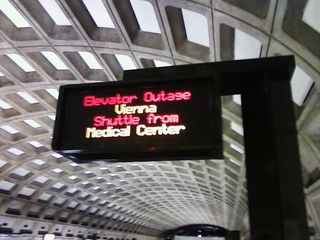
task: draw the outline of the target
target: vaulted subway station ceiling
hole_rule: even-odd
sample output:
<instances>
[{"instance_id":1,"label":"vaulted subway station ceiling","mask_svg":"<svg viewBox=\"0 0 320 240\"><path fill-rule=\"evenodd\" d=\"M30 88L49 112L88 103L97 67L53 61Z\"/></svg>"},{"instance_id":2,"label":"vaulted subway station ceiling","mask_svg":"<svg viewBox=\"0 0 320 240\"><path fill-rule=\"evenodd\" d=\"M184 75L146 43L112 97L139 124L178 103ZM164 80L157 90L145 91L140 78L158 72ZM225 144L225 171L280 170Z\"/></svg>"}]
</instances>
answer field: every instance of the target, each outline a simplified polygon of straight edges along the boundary
<instances>
[{"instance_id":1,"label":"vaulted subway station ceiling","mask_svg":"<svg viewBox=\"0 0 320 240\"><path fill-rule=\"evenodd\" d=\"M179 1L157 0L0 0L0 193L0 231L5 232L39 234L48 232L63 236L90 236L94 234L104 237L143 239L147 236L157 236L163 231L185 225L196 223L216 224L229 229L240 230L246 235L249 229L246 191L241 104L239 96L228 96L223 98L223 119L224 161L211 160L134 163L98 163L78 165L52 151L50 146L59 86L66 84L121 80L124 70L195 63L294 54L297 65L291 83L296 112L309 222L311 232L320 234L320 95L320 24L317 11L320 7L319 0L270 0L266 1L210 0Z\"/></svg>"}]
</instances>

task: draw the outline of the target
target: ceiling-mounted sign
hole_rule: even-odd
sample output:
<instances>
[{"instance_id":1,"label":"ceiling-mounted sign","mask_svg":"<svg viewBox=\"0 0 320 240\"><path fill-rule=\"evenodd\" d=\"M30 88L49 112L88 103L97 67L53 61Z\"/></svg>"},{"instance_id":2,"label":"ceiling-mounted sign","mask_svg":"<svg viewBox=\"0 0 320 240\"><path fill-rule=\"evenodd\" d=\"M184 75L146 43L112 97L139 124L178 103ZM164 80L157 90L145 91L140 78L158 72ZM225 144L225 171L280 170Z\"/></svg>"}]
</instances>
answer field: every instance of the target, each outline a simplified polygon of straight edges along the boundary
<instances>
[{"instance_id":1,"label":"ceiling-mounted sign","mask_svg":"<svg viewBox=\"0 0 320 240\"><path fill-rule=\"evenodd\" d=\"M199 79L195 80L156 81L132 82L127 81L103 83L69 85L61 86L52 145L54 151L78 161L104 160L115 161L119 160L130 161L188 159L221 158L222 154L221 145L222 141L221 132L221 105L217 87L212 79Z\"/></svg>"}]
</instances>

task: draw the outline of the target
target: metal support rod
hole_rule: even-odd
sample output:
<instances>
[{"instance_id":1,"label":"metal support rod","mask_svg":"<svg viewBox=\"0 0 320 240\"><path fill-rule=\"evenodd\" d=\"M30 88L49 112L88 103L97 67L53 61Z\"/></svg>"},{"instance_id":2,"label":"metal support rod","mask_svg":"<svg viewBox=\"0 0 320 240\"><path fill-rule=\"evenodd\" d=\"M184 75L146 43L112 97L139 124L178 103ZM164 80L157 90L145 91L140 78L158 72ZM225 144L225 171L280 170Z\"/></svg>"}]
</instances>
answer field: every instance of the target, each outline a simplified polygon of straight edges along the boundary
<instances>
[{"instance_id":1,"label":"metal support rod","mask_svg":"<svg viewBox=\"0 0 320 240\"><path fill-rule=\"evenodd\" d=\"M221 62L179 66L163 68L146 69L142 71L125 71L124 80L153 79L163 79L174 78L185 79L197 77L210 77L214 80L218 80L220 84L221 96L241 94L242 102L242 112L244 131L248 193L248 200L251 235L251 240L308 240L308 230L300 164L294 114L290 86L290 80L295 65L293 56L284 56L269 58L253 59L238 61Z\"/></svg>"},{"instance_id":2,"label":"metal support rod","mask_svg":"<svg viewBox=\"0 0 320 240\"><path fill-rule=\"evenodd\" d=\"M284 69L283 70L267 71L254 74L246 74L242 76L241 85L242 109L243 120L247 174L248 196L249 214L252 240L308 240L308 232L304 199L301 168L298 149L297 136L293 106L291 99L290 81L290 75L288 70Z\"/></svg>"}]
</instances>

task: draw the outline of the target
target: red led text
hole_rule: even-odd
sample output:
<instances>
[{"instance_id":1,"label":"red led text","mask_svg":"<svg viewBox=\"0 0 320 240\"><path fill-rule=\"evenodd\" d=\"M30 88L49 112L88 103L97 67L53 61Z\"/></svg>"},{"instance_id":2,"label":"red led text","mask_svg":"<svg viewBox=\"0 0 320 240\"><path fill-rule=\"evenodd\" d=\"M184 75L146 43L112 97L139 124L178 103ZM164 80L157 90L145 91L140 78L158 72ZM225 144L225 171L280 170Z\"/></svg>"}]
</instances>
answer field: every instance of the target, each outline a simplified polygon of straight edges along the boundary
<instances>
[{"instance_id":1,"label":"red led text","mask_svg":"<svg viewBox=\"0 0 320 240\"><path fill-rule=\"evenodd\" d=\"M144 93L143 96L143 100L146 102L158 102L173 101L190 100L191 96L191 92L190 91L180 92L166 92L162 90L158 93L154 93L150 91Z\"/></svg>"},{"instance_id":2,"label":"red led text","mask_svg":"<svg viewBox=\"0 0 320 240\"><path fill-rule=\"evenodd\" d=\"M188 126L181 124L181 118L185 118L179 111L184 104L178 104L177 108L170 107L161 111L161 108L165 105L175 105L175 103L173 102L182 101L188 102L191 98L192 92L186 90L169 92L171 91L159 90L161 91L148 91L142 92L140 96L134 95L122 95L118 93L111 96L99 97L90 95L84 96L82 105L85 107L98 107L98 111L92 118L91 126L86 127L85 134L85 138L117 138L128 137L132 135L140 137L147 136L180 135L188 129ZM159 103L166 102L168 103L159 104ZM100 108L104 106L106 108Z\"/></svg>"},{"instance_id":3,"label":"red led text","mask_svg":"<svg viewBox=\"0 0 320 240\"><path fill-rule=\"evenodd\" d=\"M122 96L119 94L114 95L116 96L106 97L101 97L89 96L85 96L83 102L83 106L89 107L90 106L97 106L123 104L131 104L134 99L137 99L137 96L133 95L127 96Z\"/></svg>"}]
</instances>

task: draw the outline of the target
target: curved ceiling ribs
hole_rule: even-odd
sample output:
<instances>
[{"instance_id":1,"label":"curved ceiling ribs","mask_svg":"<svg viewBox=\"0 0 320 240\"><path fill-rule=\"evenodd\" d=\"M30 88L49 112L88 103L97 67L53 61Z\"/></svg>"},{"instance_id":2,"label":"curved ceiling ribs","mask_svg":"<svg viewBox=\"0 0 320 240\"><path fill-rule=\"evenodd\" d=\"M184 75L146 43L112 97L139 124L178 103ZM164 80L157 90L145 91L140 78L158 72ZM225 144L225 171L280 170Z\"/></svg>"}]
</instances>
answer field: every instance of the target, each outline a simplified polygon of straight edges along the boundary
<instances>
[{"instance_id":1,"label":"curved ceiling ribs","mask_svg":"<svg viewBox=\"0 0 320 240\"><path fill-rule=\"evenodd\" d=\"M320 202L320 154L319 127L320 109L319 100L320 78L319 25L314 24L312 11L314 0L275 1L199 0L190 1L150 0L143 1L125 0L60 0L56 1L28 0L1 0L0 13L0 217L0 230L17 233L21 232L37 234L49 232L64 236L90 236L97 235L122 239L141 238L145 235L158 236L163 231L185 225L199 223L215 224L230 229L248 230L246 188L240 96L228 96L223 98L223 133L225 162L212 160L113 164L99 163L78 165L51 151L50 145L59 85L66 84L122 80L123 70L203 62L294 54L297 65L292 85L296 111L310 222L315 232L320 232L320 212L316 212Z\"/></svg>"}]
</instances>

